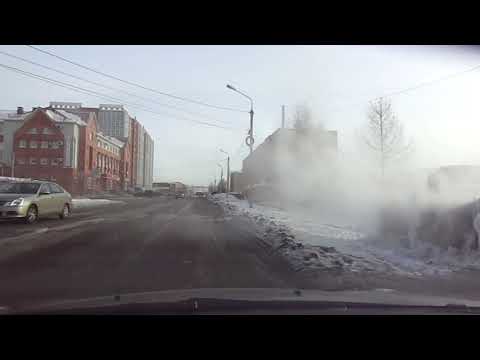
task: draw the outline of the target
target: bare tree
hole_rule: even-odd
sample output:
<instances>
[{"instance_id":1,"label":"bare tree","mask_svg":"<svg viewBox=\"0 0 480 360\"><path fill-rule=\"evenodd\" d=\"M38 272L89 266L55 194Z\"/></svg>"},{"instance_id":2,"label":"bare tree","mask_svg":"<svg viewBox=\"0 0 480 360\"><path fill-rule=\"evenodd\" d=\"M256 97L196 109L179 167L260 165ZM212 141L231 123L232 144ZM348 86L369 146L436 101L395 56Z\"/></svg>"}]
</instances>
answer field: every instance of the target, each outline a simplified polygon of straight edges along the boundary
<instances>
[{"instance_id":1,"label":"bare tree","mask_svg":"<svg viewBox=\"0 0 480 360\"><path fill-rule=\"evenodd\" d=\"M407 144L404 137L403 128L402 124L396 117L392 109L391 102L383 98L379 99L371 103L368 113L367 132L363 139L367 146L379 156L381 173L383 177L387 162L391 160L397 159L408 152L412 146L411 141Z\"/></svg>"}]
</instances>

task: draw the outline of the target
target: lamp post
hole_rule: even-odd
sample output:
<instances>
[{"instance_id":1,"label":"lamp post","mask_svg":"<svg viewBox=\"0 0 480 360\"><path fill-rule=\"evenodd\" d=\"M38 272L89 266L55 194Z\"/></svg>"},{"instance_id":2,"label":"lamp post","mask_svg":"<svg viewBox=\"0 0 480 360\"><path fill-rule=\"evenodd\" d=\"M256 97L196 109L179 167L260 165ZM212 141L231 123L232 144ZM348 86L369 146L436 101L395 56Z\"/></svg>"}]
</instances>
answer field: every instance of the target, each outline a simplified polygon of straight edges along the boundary
<instances>
[{"instance_id":1,"label":"lamp post","mask_svg":"<svg viewBox=\"0 0 480 360\"><path fill-rule=\"evenodd\" d=\"M223 166L219 163L216 164L221 168L221 174L219 184L220 185L221 183L223 187ZM220 190L221 192L221 189Z\"/></svg>"},{"instance_id":2,"label":"lamp post","mask_svg":"<svg viewBox=\"0 0 480 360\"><path fill-rule=\"evenodd\" d=\"M250 103L250 112L249 110L250 118L250 126L249 133L245 140L246 144L250 149L250 153L252 153L253 149L254 142L253 125L253 118L254 114L253 107L253 101L251 97L244 93L240 91L231 85L227 83L226 87L231 90L236 92L249 99Z\"/></svg>"},{"instance_id":3,"label":"lamp post","mask_svg":"<svg viewBox=\"0 0 480 360\"><path fill-rule=\"evenodd\" d=\"M227 155L227 197L229 192L231 191L230 186L230 157L228 153L221 149L219 149L220 151L221 152Z\"/></svg>"}]
</instances>

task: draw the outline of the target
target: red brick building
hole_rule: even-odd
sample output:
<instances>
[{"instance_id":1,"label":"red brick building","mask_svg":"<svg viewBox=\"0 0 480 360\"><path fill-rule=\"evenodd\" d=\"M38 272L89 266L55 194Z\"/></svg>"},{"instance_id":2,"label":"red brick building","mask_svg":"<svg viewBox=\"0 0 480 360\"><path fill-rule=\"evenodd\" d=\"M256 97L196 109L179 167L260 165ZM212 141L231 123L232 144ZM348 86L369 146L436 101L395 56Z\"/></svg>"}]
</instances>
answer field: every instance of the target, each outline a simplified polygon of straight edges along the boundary
<instances>
[{"instance_id":1,"label":"red brick building","mask_svg":"<svg viewBox=\"0 0 480 360\"><path fill-rule=\"evenodd\" d=\"M18 128L11 134L2 134L6 136L12 136L11 158L14 165L13 173L15 177L26 177L56 181L72 193L77 194L101 191L119 190L123 188L121 172L124 143L116 139L104 135L97 130L96 111L68 111L49 108L39 108L29 113L20 115L14 120L21 121Z\"/></svg>"},{"instance_id":2,"label":"red brick building","mask_svg":"<svg viewBox=\"0 0 480 360\"><path fill-rule=\"evenodd\" d=\"M47 179L57 181L72 193L77 194L105 191L128 190L137 187L150 188L153 175L153 142L143 126L120 105L101 105L97 108L91 107L83 107L81 103L51 102L48 108L35 108L30 112L26 112L20 107L15 111L0 111L0 174L18 177L29 177L37 179Z\"/></svg>"}]
</instances>

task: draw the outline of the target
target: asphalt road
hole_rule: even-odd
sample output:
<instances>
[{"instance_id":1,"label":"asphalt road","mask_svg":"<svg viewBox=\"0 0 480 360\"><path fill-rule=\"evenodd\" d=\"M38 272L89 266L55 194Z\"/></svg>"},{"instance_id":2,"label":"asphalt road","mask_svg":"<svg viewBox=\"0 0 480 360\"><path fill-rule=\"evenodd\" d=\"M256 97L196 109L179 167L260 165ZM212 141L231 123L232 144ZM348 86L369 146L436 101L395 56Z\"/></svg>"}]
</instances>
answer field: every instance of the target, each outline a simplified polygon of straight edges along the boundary
<instances>
[{"instance_id":1,"label":"asphalt road","mask_svg":"<svg viewBox=\"0 0 480 360\"><path fill-rule=\"evenodd\" d=\"M270 255L270 250L258 240L250 223L241 217L225 219L222 209L205 199L174 199L161 197L150 199L136 198L124 199L125 204L108 205L76 212L70 218L63 221L56 219L44 219L31 226L18 223L0 223L0 306L36 305L45 301L80 299L90 297L162 290L197 288L252 288L284 287L293 288L299 285L298 277L283 259Z\"/></svg>"},{"instance_id":2,"label":"asphalt road","mask_svg":"<svg viewBox=\"0 0 480 360\"><path fill-rule=\"evenodd\" d=\"M242 217L225 217L221 208L205 199L177 199L161 198L125 198L123 204L113 204L77 211L69 218L62 221L57 218L43 219L33 225L11 222L0 222L0 307L14 308L51 302L163 290L213 288L305 288L330 290L389 288L420 294L445 295L480 299L479 273L475 271L459 273L445 278L408 279L401 277L341 274L333 275L321 270L315 273L297 272L282 258L256 236L253 223Z\"/></svg>"}]
</instances>

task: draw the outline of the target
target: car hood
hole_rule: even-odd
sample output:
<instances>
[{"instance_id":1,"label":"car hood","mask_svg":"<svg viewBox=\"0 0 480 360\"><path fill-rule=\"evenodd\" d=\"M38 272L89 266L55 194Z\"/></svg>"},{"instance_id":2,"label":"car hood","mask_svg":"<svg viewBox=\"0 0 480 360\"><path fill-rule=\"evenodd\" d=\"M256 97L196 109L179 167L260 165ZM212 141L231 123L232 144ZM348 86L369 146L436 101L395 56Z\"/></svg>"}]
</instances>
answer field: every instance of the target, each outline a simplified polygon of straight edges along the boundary
<instances>
[{"instance_id":1,"label":"car hood","mask_svg":"<svg viewBox=\"0 0 480 360\"><path fill-rule=\"evenodd\" d=\"M15 308L2 307L0 303L0 313L29 313L74 312L80 309L87 312L90 308L93 313L100 309L107 313L121 306L135 305L137 309L143 306L175 304L185 303L189 301L196 304L207 301L220 301L254 302L257 304L282 303L294 302L306 306L314 303L329 304L335 304L345 306L374 306L429 307L442 307L475 308L480 309L480 301L447 297L420 295L388 289L335 291L284 289L270 288L266 289L262 288L203 288L201 289L190 289L121 294L115 294L108 296L53 302Z\"/></svg>"},{"instance_id":2,"label":"car hood","mask_svg":"<svg viewBox=\"0 0 480 360\"><path fill-rule=\"evenodd\" d=\"M19 198L30 199L34 197L36 195L32 194L18 194L4 193L0 193L0 201L9 201L14 200Z\"/></svg>"}]
</instances>

